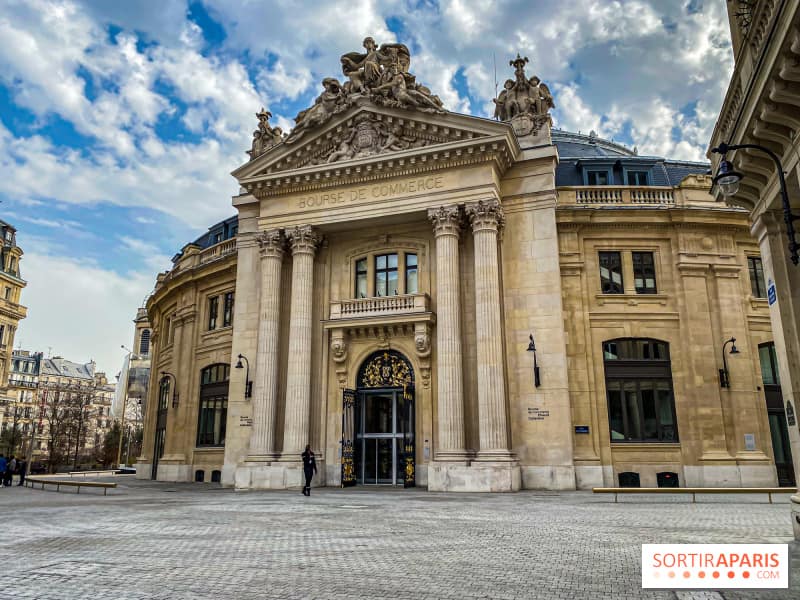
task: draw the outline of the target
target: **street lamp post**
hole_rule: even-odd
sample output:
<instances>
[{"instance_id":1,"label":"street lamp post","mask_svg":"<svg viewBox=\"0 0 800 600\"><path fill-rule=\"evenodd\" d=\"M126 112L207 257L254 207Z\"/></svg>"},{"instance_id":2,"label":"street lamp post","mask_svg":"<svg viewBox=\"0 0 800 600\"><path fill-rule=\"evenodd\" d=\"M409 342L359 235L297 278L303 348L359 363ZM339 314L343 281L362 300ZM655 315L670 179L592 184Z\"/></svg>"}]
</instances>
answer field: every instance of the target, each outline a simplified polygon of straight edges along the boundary
<instances>
[{"instance_id":1,"label":"street lamp post","mask_svg":"<svg viewBox=\"0 0 800 600\"><path fill-rule=\"evenodd\" d=\"M723 369L719 370L720 387L726 388L730 388L730 383L728 366L725 353L725 349L728 344L732 344L730 354L738 354L739 352L735 345L736 338L732 337L725 341L722 348Z\"/></svg>"},{"instance_id":2,"label":"street lamp post","mask_svg":"<svg viewBox=\"0 0 800 600\"><path fill-rule=\"evenodd\" d=\"M247 358L242 354L238 354L238 360L234 368L239 369L243 368L242 360L244 360L246 364L245 389L244 395L245 399L249 399L252 394L252 382L249 376L249 362Z\"/></svg>"},{"instance_id":3,"label":"street lamp post","mask_svg":"<svg viewBox=\"0 0 800 600\"><path fill-rule=\"evenodd\" d=\"M713 148L711 152L721 154L723 158L717 174L712 181L719 186L721 191L724 196L728 197L736 194L743 175L735 170L730 162L725 157L727 152L740 149L754 149L763 152L769 156L776 165L779 179L782 207L786 228L791 261L797 266L800 261L800 243L796 242L794 221L800 220L800 215L793 214L791 210L782 163L777 155L766 147L756 144L730 144L722 143L717 147Z\"/></svg>"}]
</instances>

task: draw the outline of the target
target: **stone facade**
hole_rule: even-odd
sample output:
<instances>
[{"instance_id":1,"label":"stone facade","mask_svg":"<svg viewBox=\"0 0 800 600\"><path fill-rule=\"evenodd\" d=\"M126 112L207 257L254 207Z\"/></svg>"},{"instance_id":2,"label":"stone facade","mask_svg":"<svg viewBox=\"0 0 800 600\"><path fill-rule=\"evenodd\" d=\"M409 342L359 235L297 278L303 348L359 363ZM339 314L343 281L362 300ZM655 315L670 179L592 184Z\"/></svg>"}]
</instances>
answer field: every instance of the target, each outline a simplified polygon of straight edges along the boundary
<instances>
[{"instance_id":1,"label":"stone facade","mask_svg":"<svg viewBox=\"0 0 800 600\"><path fill-rule=\"evenodd\" d=\"M318 485L338 486L367 480L368 464L376 467L375 481L415 484L442 491L514 491L522 488L571 489L616 484L623 473L638 473L643 486L655 485L659 473L678 478L680 485L735 486L776 483L765 400L760 388L759 344L771 341L767 303L751 293L747 257L759 257L743 210L720 208L708 193L712 182L703 164L672 165L676 181L652 182L668 170L662 159L641 156L604 140L551 130L547 109L554 101L537 77L527 78L520 57L502 106L518 105L500 122L413 106L409 99L376 101L360 86L371 70L352 72L351 88L328 81L313 124L260 152L234 173L242 192L232 200L238 214L236 237L186 245L170 271L160 275L147 308L153 331L152 375L138 476L163 480L215 480L242 489L300 487L302 471L298 456L307 443L317 453ZM607 389L611 343L651 339L670 349L658 366L667 371L657 440L610 422ZM605 184L561 185L588 163L573 156L580 148L604 155ZM370 402L391 402L394 427L370 436ZM619 256L619 289L603 289L601 251ZM728 388L720 388L723 341L734 336L739 354L729 357ZM222 407L219 376L225 379L224 443L211 423ZM650 255L654 288L642 289L639 259ZM235 291L232 318L220 328L223 300ZM386 459L392 447L392 473L374 465ZM352 144L343 156L342 139ZM611 176L628 179L616 186ZM386 77L398 78L396 65Z\"/></svg>"},{"instance_id":2,"label":"stone facade","mask_svg":"<svg viewBox=\"0 0 800 600\"><path fill-rule=\"evenodd\" d=\"M731 205L743 207L749 212L752 234L758 241L768 283L774 283L774 298L769 310L774 338L788 436L798 481L800 477L800 430L797 420L797 408L800 401L800 268L798 258L800 245L800 129L800 1L761 0L749 3L728 3L735 62L734 73L710 145L713 150L722 145L756 145L762 148L732 149L725 157L743 177L737 193L726 199ZM792 497L793 523L796 539L800 540L800 494ZM788 205L782 203L780 171L770 154L781 163ZM709 151L716 173L722 155ZM724 199L718 185L712 192L719 201Z\"/></svg>"},{"instance_id":3,"label":"stone facade","mask_svg":"<svg viewBox=\"0 0 800 600\"><path fill-rule=\"evenodd\" d=\"M20 263L23 254L22 250L16 243L16 228L0 219L0 400L4 400L10 372L15 333L20 320L25 319L28 310L20 303L22 289L27 285L21 276Z\"/></svg>"}]
</instances>

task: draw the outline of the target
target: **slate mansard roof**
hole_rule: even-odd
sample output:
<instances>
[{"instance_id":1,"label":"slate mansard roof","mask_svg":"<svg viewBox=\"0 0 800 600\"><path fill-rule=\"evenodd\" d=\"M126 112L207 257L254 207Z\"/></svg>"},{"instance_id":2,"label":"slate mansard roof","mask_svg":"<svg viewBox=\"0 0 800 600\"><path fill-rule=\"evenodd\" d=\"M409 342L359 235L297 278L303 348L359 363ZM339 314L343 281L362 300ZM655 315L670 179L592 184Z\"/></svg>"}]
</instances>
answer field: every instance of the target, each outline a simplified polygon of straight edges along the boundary
<instances>
[{"instance_id":1,"label":"slate mansard roof","mask_svg":"<svg viewBox=\"0 0 800 600\"><path fill-rule=\"evenodd\" d=\"M614 185L625 185L624 174L625 170L645 171L649 173L648 185L657 186L677 186L687 176L693 174L706 174L710 168L709 163L670 160L660 157L638 155L635 150L595 136L553 129L551 133L553 144L558 148L559 162L556 172L556 187L586 185L583 172L594 169L608 169L612 175Z\"/></svg>"},{"instance_id":2,"label":"slate mansard roof","mask_svg":"<svg viewBox=\"0 0 800 600\"><path fill-rule=\"evenodd\" d=\"M554 129L551 132L553 144L558 148L559 162L556 171L556 187L580 186L585 185L582 171L593 166L600 168L609 168L614 176L614 184L623 185L623 169L649 171L649 185L658 186L677 186L687 176L693 174L704 174L710 170L710 163L677 161L651 156L640 156L635 151L617 143L594 136ZM204 249L235 236L238 229L238 217L234 215L209 227L208 231L190 243ZM176 263L183 253L181 251L172 258Z\"/></svg>"}]
</instances>

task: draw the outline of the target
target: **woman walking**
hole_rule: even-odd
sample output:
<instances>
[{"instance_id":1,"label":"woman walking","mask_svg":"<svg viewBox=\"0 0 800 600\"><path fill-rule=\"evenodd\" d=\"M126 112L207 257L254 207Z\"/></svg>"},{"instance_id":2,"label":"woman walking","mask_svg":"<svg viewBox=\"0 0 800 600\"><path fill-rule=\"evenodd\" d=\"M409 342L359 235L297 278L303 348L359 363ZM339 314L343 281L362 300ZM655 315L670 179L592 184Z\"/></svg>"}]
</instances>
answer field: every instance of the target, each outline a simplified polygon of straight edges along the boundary
<instances>
[{"instance_id":1,"label":"woman walking","mask_svg":"<svg viewBox=\"0 0 800 600\"><path fill-rule=\"evenodd\" d=\"M303 494L306 496L310 496L310 489L313 476L317 471L315 456L309 444L307 445L302 455L304 475L305 475L305 485L303 489Z\"/></svg>"}]
</instances>

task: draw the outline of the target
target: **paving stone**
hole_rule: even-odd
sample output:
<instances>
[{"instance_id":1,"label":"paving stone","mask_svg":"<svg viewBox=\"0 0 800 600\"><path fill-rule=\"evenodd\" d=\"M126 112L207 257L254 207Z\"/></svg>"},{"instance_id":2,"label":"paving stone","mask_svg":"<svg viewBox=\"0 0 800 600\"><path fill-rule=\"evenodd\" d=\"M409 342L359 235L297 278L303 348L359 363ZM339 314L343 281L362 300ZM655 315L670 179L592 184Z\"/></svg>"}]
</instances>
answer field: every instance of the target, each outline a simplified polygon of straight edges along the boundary
<instances>
[{"instance_id":1,"label":"paving stone","mask_svg":"<svg viewBox=\"0 0 800 600\"><path fill-rule=\"evenodd\" d=\"M772 591L725 590L720 592L641 590L641 543L738 543L791 542L792 536L788 503L768 504L765 497L715 496L693 505L682 498L631 496L618 503L589 493L443 494L385 488L315 489L310 499L297 492L237 492L209 484L169 484L125 479L108 497L17 488L0 490L0 503L4 524L0 538L0 598L189 600L235 598L322 598L493 599L540 598L549 600L585 598L697 600L800 597L800 546L792 542L793 589Z\"/></svg>"}]
</instances>

